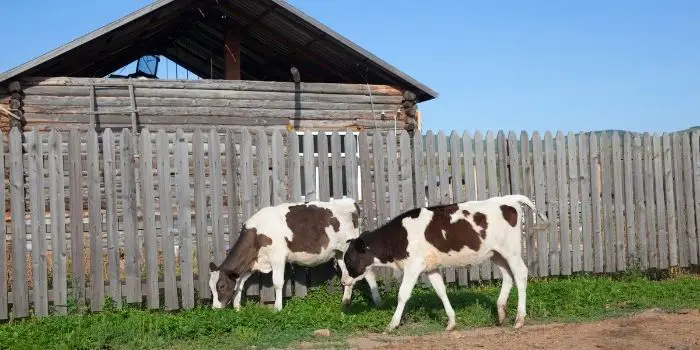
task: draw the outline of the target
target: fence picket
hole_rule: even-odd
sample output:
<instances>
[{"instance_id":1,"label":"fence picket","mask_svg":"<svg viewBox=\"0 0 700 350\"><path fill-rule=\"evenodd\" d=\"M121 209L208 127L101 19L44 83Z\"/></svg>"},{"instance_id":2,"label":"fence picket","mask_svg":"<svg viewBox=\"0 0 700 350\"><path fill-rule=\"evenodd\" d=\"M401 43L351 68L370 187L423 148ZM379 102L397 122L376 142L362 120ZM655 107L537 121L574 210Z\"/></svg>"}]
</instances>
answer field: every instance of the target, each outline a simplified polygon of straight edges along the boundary
<instances>
[{"instance_id":1,"label":"fence picket","mask_svg":"<svg viewBox=\"0 0 700 350\"><path fill-rule=\"evenodd\" d=\"M673 167L674 191L676 218L676 240L672 240L672 248L675 244L677 255L677 265L684 268L689 266L689 237L687 229L686 212L684 187L685 177L683 173L683 160L682 137L682 133L675 133L672 135L673 151L672 149Z\"/></svg>"},{"instance_id":2,"label":"fence picket","mask_svg":"<svg viewBox=\"0 0 700 350\"><path fill-rule=\"evenodd\" d=\"M299 143L299 139L295 131L289 131L288 134L289 149L287 157L289 170L288 170L290 193L290 200L293 202L300 202L302 193L302 181ZM292 266L294 279L293 284L294 295L298 296L302 296L306 294L306 282L307 270L297 265L298 266ZM291 286L292 282L290 280L289 285Z\"/></svg>"},{"instance_id":3,"label":"fence picket","mask_svg":"<svg viewBox=\"0 0 700 350\"><path fill-rule=\"evenodd\" d=\"M136 136L131 134L128 129L124 128L121 133L120 140L121 179L122 183L122 208L123 214L124 236L125 269L126 279L126 299L127 303L140 303L142 298L140 255L141 242L137 232L138 225L137 222L138 219L137 214L134 151L134 139ZM76 217L72 211L71 216L71 220ZM71 195L71 203L75 196ZM72 237L71 246L75 242ZM70 141L74 140L72 133ZM73 182L71 177L71 187L73 187ZM76 231L73 237L78 237ZM75 230L74 225L72 229Z\"/></svg>"},{"instance_id":4,"label":"fence picket","mask_svg":"<svg viewBox=\"0 0 700 350\"><path fill-rule=\"evenodd\" d=\"M657 135L651 135L645 132L644 137L644 151L645 191L647 207L648 237L647 243L648 245L648 258L650 267L655 268L659 268L659 252L658 241L660 226L658 226L659 221L657 220L658 208L663 203L657 203L654 196L659 194L658 183L656 179L658 173L656 172L657 162L660 156L657 146Z\"/></svg>"},{"instance_id":5,"label":"fence picket","mask_svg":"<svg viewBox=\"0 0 700 350\"><path fill-rule=\"evenodd\" d=\"M581 232L581 223L580 198L579 194L580 182L578 167L578 156L577 137L573 132L569 132L566 139L567 143L569 175L568 177L569 181L568 187L570 212L571 217L570 221L571 229L571 256L572 258L571 271L576 272L582 271Z\"/></svg>"},{"instance_id":6,"label":"fence picket","mask_svg":"<svg viewBox=\"0 0 700 350\"><path fill-rule=\"evenodd\" d=\"M386 197L387 187L387 181L386 170L384 166L385 162L385 154L383 142L383 136L381 132L374 132L372 136L372 152L374 159L374 176L375 200L377 211L376 224L377 228L381 226L386 222L389 215L388 210ZM376 269L378 278L386 279L390 277L392 271L388 268L384 267L380 267Z\"/></svg>"},{"instance_id":7,"label":"fence picket","mask_svg":"<svg viewBox=\"0 0 700 350\"><path fill-rule=\"evenodd\" d=\"M624 218L626 225L625 232L622 234L627 237L626 244L623 241L623 246L626 247L625 253L622 257L626 267L631 265L631 257L637 256L637 235L635 221L634 182L634 173L633 152L632 133L626 132L623 139L623 161L625 203L624 206Z\"/></svg>"},{"instance_id":8,"label":"fence picket","mask_svg":"<svg viewBox=\"0 0 700 350\"><path fill-rule=\"evenodd\" d=\"M682 171L684 178L684 185L682 191L685 198L685 203L683 203L686 207L685 215L686 224L687 240L683 242L687 246L688 258L687 263L697 265L698 263L697 228L695 221L696 213L694 205L693 188L693 176L692 153L690 141L690 132L685 132L682 136L682 152L679 154L683 157L682 166ZM695 201L700 200L698 197Z\"/></svg>"},{"instance_id":9,"label":"fence picket","mask_svg":"<svg viewBox=\"0 0 700 350\"><path fill-rule=\"evenodd\" d=\"M317 150L318 158L318 197L320 201L329 201L331 189L330 188L330 160L328 155L329 151L328 138L324 133L319 133L317 138L318 152Z\"/></svg>"},{"instance_id":10,"label":"fence picket","mask_svg":"<svg viewBox=\"0 0 700 350\"><path fill-rule=\"evenodd\" d=\"M695 224L697 236L697 242L698 260L700 263L700 130L696 130L692 132L691 140L694 186L694 201L696 215L695 220Z\"/></svg>"},{"instance_id":11,"label":"fence picket","mask_svg":"<svg viewBox=\"0 0 700 350\"><path fill-rule=\"evenodd\" d=\"M100 185L98 136L95 130L92 129L87 132L87 154L88 196L90 263L91 311L101 311L103 307L104 293L104 287L103 264L104 258L102 248L102 227L101 206ZM152 169L149 163L148 171ZM151 196L147 202L151 202Z\"/></svg>"},{"instance_id":12,"label":"fence picket","mask_svg":"<svg viewBox=\"0 0 700 350\"><path fill-rule=\"evenodd\" d=\"M116 159L115 154L114 135L111 129L106 129L103 135L103 162L104 188L106 200L105 214L107 234L107 254L108 268L109 290L109 296L117 307L121 307L122 297L120 274L119 240L117 203L116 194Z\"/></svg>"},{"instance_id":13,"label":"fence picket","mask_svg":"<svg viewBox=\"0 0 700 350\"><path fill-rule=\"evenodd\" d=\"M29 316L29 300L26 269L27 248L26 243L25 204L24 176L24 171L22 151L22 133L16 128L12 128L9 135L10 169L10 184L11 206L13 265L13 281L12 285L13 303L12 311L15 317L20 318Z\"/></svg>"},{"instance_id":14,"label":"fence picket","mask_svg":"<svg viewBox=\"0 0 700 350\"><path fill-rule=\"evenodd\" d=\"M558 201L559 221L559 239L560 261L560 271L562 275L570 275L572 270L571 237L570 216L575 214L569 212L569 175L567 171L567 158L566 141L562 131L557 131L556 136L556 164Z\"/></svg>"},{"instance_id":15,"label":"fence picket","mask_svg":"<svg viewBox=\"0 0 700 350\"><path fill-rule=\"evenodd\" d=\"M517 152L519 155L518 163L511 162L511 173L515 172L518 173L518 169L521 169L520 188L517 192L521 192L535 203L533 179L533 175L531 147L531 141L529 136L526 131L521 131L519 142L515 132L509 141L509 148L514 149L521 148ZM524 224L526 246L527 262L528 269L533 276L539 276L537 241L537 236L538 232L533 229L535 212L529 215L525 215ZM514 186L514 192L516 192L516 187Z\"/></svg>"},{"instance_id":16,"label":"fence picket","mask_svg":"<svg viewBox=\"0 0 700 350\"><path fill-rule=\"evenodd\" d=\"M174 310L179 308L177 293L176 277L175 254L175 245L173 217L171 175L172 169L168 152L169 142L167 135L164 129L160 129L157 134L157 169L158 180L161 242L163 258L163 267L164 289L165 296L164 301L165 310ZM217 249L223 249L220 245Z\"/></svg>"},{"instance_id":17,"label":"fence picket","mask_svg":"<svg viewBox=\"0 0 700 350\"><path fill-rule=\"evenodd\" d=\"M450 135L450 159L451 169L453 202L459 203L465 201L465 196L463 186L463 177L462 173L464 168L462 164L462 153L460 149L462 142L461 138L457 132L453 130ZM467 285L468 281L468 269L461 267L456 269L456 280L459 285Z\"/></svg>"},{"instance_id":18,"label":"fence picket","mask_svg":"<svg viewBox=\"0 0 700 350\"><path fill-rule=\"evenodd\" d=\"M332 198L339 199L343 197L343 175L342 171L341 144L341 139L339 133L335 130L331 135L331 142L330 146L331 160L332 186Z\"/></svg>"},{"instance_id":19,"label":"fence picket","mask_svg":"<svg viewBox=\"0 0 700 350\"><path fill-rule=\"evenodd\" d=\"M674 178L673 180L672 149L671 139L669 133L663 133L661 137L662 152L660 160L664 171L660 173L660 180L663 185L662 189L661 202L665 199L663 211L660 211L660 216L665 216L663 226L660 222L659 226L666 229L665 234L659 236L660 262L660 267L665 268L677 265L677 246L673 243L676 239L675 214L675 202L673 194ZM665 231L661 230L660 233Z\"/></svg>"},{"instance_id":20,"label":"fence picket","mask_svg":"<svg viewBox=\"0 0 700 350\"><path fill-rule=\"evenodd\" d=\"M272 181L272 204L277 205L285 202L289 202L289 197L287 187L286 169L287 167L284 160L285 152L285 147L283 138L279 130L274 130L271 139L271 160L272 171L271 175ZM285 269L285 274L283 288L283 297L288 297L292 296L292 289L291 282L289 279L289 264L286 264Z\"/></svg>"},{"instance_id":21,"label":"fence picket","mask_svg":"<svg viewBox=\"0 0 700 350\"><path fill-rule=\"evenodd\" d=\"M256 148L258 164L257 171L257 199L256 212L261 209L270 206L270 197L271 193L270 182L270 154L268 137L266 133L263 129L257 129L257 141ZM274 291L272 286L271 273L264 274L257 273L258 280L260 285L259 296L260 303L265 303L274 300Z\"/></svg>"},{"instance_id":22,"label":"fence picket","mask_svg":"<svg viewBox=\"0 0 700 350\"><path fill-rule=\"evenodd\" d=\"M240 228L239 211L241 204L239 196L238 186L239 182L238 169L239 162L237 156L236 145L232 130L227 130L225 137L226 160L225 164L226 170L227 197L228 213L228 246L231 247L238 237Z\"/></svg>"},{"instance_id":23,"label":"fence picket","mask_svg":"<svg viewBox=\"0 0 700 350\"><path fill-rule=\"evenodd\" d=\"M646 268L649 266L647 236L647 222L648 208L645 202L645 183L644 162L644 150L642 146L642 136L638 133L633 133L633 143L634 183L635 217L636 225L635 229L638 239L638 244L637 255L642 268Z\"/></svg>"},{"instance_id":24,"label":"fence picket","mask_svg":"<svg viewBox=\"0 0 700 350\"><path fill-rule=\"evenodd\" d=\"M425 163L425 154L422 135L418 134L412 137L413 145L414 175L415 190L414 201L414 206L419 208L426 205L426 194L425 190L426 186Z\"/></svg>"},{"instance_id":25,"label":"fence picket","mask_svg":"<svg viewBox=\"0 0 700 350\"><path fill-rule=\"evenodd\" d=\"M502 152L507 154L507 162L504 167L502 174L509 179L509 187L504 189L503 194L521 194L529 197L529 194L524 191L522 187L522 172L521 159L519 149L520 144L514 131L510 131L503 147ZM531 254L528 253L533 249L532 236L529 230L530 226L525 223L525 219L528 215L524 214L522 219L523 223L519 229L523 230L523 238L521 244L521 253L527 267L531 266Z\"/></svg>"},{"instance_id":26,"label":"fence picket","mask_svg":"<svg viewBox=\"0 0 700 350\"><path fill-rule=\"evenodd\" d=\"M356 200L360 200L360 196L358 186L358 178L357 145L355 135L351 133L347 133L344 140L345 146L345 175L347 191L347 196ZM407 156L410 153L406 153Z\"/></svg>"},{"instance_id":27,"label":"fence picket","mask_svg":"<svg viewBox=\"0 0 700 350\"><path fill-rule=\"evenodd\" d=\"M599 273L603 272L605 259L603 247L603 243L602 200L602 188L601 157L599 141L595 133L591 133L589 137L590 159L590 173L591 195L592 221L592 236L593 250L594 272Z\"/></svg>"},{"instance_id":28,"label":"fence picket","mask_svg":"<svg viewBox=\"0 0 700 350\"><path fill-rule=\"evenodd\" d=\"M426 161L426 173L427 189L426 193L429 206L439 204L439 197L440 199L439 190L437 184L438 176L438 160L436 152L435 137L432 131L428 131L425 137Z\"/></svg>"},{"instance_id":29,"label":"fence picket","mask_svg":"<svg viewBox=\"0 0 700 350\"><path fill-rule=\"evenodd\" d=\"M148 129L143 129L140 135L141 154L140 155L140 171L142 184L141 188L142 202L142 209L144 221L144 240L146 271L146 294L148 307L152 309L159 309L158 266L156 229L155 214L154 191L152 143L150 133Z\"/></svg>"},{"instance_id":30,"label":"fence picket","mask_svg":"<svg viewBox=\"0 0 700 350\"><path fill-rule=\"evenodd\" d=\"M538 210L547 211L548 218L550 223L555 217L546 205L546 174L544 165L545 161L543 153L543 143L539 132L536 131L532 133L533 174L535 201ZM538 258L538 276L549 276L548 230L540 230L537 234Z\"/></svg>"},{"instance_id":31,"label":"fence picket","mask_svg":"<svg viewBox=\"0 0 700 350\"><path fill-rule=\"evenodd\" d=\"M466 188L465 195L465 200L477 200L477 190L476 171L474 157L474 141L471 135L465 131L462 136L462 141L464 153L463 154L463 162L465 177L465 184ZM478 265L470 265L468 272L468 277L470 281L477 281L480 277ZM464 280L464 285L467 285L467 280Z\"/></svg>"},{"instance_id":32,"label":"fence picket","mask_svg":"<svg viewBox=\"0 0 700 350\"><path fill-rule=\"evenodd\" d=\"M71 236L70 243L71 249L72 281L73 297L76 301L76 306L81 309L85 304L85 274L83 262L84 256L83 210L83 200L81 189L83 183L81 155L80 133L74 128L70 130L69 149L70 203L70 218Z\"/></svg>"},{"instance_id":33,"label":"fence picket","mask_svg":"<svg viewBox=\"0 0 700 350\"><path fill-rule=\"evenodd\" d=\"M593 178L590 171L589 136L583 133L579 134L579 162L581 185L581 229L583 256L583 271L589 272L593 271L594 262L593 264L592 220L591 197L591 186Z\"/></svg>"},{"instance_id":34,"label":"fence picket","mask_svg":"<svg viewBox=\"0 0 700 350\"><path fill-rule=\"evenodd\" d=\"M414 208L414 193L413 176L412 172L414 168L411 161L413 159L411 151L411 139L407 131L403 130L400 135L400 161L401 181L400 185L401 189L401 199L402 205L399 211L404 212Z\"/></svg>"},{"instance_id":35,"label":"fence picket","mask_svg":"<svg viewBox=\"0 0 700 350\"><path fill-rule=\"evenodd\" d=\"M193 264L192 260L193 256L192 241L190 198L190 179L188 149L184 133L182 129L177 129L175 141L176 143L175 153L176 169L176 196L178 203L178 236L180 245L179 256L179 260L181 268L181 281L182 307L185 309L192 309L195 305L193 271Z\"/></svg>"},{"instance_id":36,"label":"fence picket","mask_svg":"<svg viewBox=\"0 0 700 350\"><path fill-rule=\"evenodd\" d=\"M215 128L211 127L208 140L209 146L208 154L209 160L209 181L211 188L211 207L210 212L212 232L211 238L213 251L213 259L216 264L220 264L224 260L226 251L225 252L226 241L224 231L223 212L222 214L223 200L222 170L221 161L221 148L219 134Z\"/></svg>"},{"instance_id":37,"label":"fence picket","mask_svg":"<svg viewBox=\"0 0 700 350\"><path fill-rule=\"evenodd\" d=\"M399 174L397 148L397 139L395 133L391 131L387 133L386 143L387 151L387 164L388 194L389 200L388 213L388 217L392 218L398 215L400 211L399 194Z\"/></svg>"},{"instance_id":38,"label":"fence picket","mask_svg":"<svg viewBox=\"0 0 700 350\"><path fill-rule=\"evenodd\" d=\"M556 154L555 153L553 137L551 131L546 131L544 137L545 167L546 175L547 209L550 221L551 222L549 236L549 266L551 275L560 275L560 252L558 239L559 233L557 222L559 221L558 213L557 198L557 183L555 163Z\"/></svg>"},{"instance_id":39,"label":"fence picket","mask_svg":"<svg viewBox=\"0 0 700 350\"><path fill-rule=\"evenodd\" d=\"M210 297L211 292L208 285L209 273L208 263L210 258L207 241L206 227L206 203L204 161L204 150L203 137L201 129L197 128L194 132L192 143L194 167L194 187L195 221L195 235L197 263L198 267L197 282L197 289L200 299L206 299Z\"/></svg>"},{"instance_id":40,"label":"fence picket","mask_svg":"<svg viewBox=\"0 0 700 350\"><path fill-rule=\"evenodd\" d=\"M27 140L27 151L28 155L27 164L28 179L29 183L30 209L31 220L30 223L31 232L32 260L33 304L35 316L40 317L48 316L48 283L47 279L46 250L45 204L43 183L44 175L42 144L42 137L35 129L29 133Z\"/></svg>"},{"instance_id":41,"label":"fence picket","mask_svg":"<svg viewBox=\"0 0 700 350\"><path fill-rule=\"evenodd\" d=\"M314 143L313 136L310 132L303 133L303 148L304 190L305 202L313 201L318 199L318 192L316 188L315 174L317 173L315 164L314 153ZM295 295L303 297L307 295L308 287L308 281L309 269L295 265Z\"/></svg>"},{"instance_id":42,"label":"fence picket","mask_svg":"<svg viewBox=\"0 0 700 350\"><path fill-rule=\"evenodd\" d=\"M8 248L6 244L6 214L0 220L0 252L2 252L2 256L0 259L0 320L5 320L9 318L9 302L8 298L9 292L8 274L6 262L7 258ZM0 168L4 169L0 173L0 182L2 187L0 189L0 212L6 213L6 189L5 180L6 182L5 171L6 167L5 160L5 144L10 144L6 141L4 133L0 129ZM52 195L52 216L54 213L55 201ZM60 292L60 288L54 287L54 292ZM52 180L52 194L54 189ZM56 297L56 300L63 300ZM56 236L60 236L57 232ZM54 249L54 252L59 250ZM53 271L58 271L58 268ZM54 137L55 131L52 135Z\"/></svg>"},{"instance_id":43,"label":"fence picket","mask_svg":"<svg viewBox=\"0 0 700 350\"><path fill-rule=\"evenodd\" d=\"M613 156L611 140L609 135L603 133L600 137L600 160L602 191L601 199L603 212L603 237L601 237L603 244L605 260L605 272L614 272L616 267L615 252L615 229L613 209L614 209L612 193L613 179L612 158Z\"/></svg>"},{"instance_id":44,"label":"fence picket","mask_svg":"<svg viewBox=\"0 0 700 350\"><path fill-rule=\"evenodd\" d=\"M499 130L496 137L497 143L496 156L498 172L499 176L498 181L500 188L499 192L501 196L511 193L512 178L509 174L509 167L510 157L508 150L506 136L503 130Z\"/></svg>"},{"instance_id":45,"label":"fence picket","mask_svg":"<svg viewBox=\"0 0 700 350\"><path fill-rule=\"evenodd\" d=\"M613 181L612 188L614 209L612 214L614 218L615 226L615 239L614 237L615 247L614 252L616 259L616 264L617 271L622 271L626 269L625 258L625 219L623 210L625 197L623 185L623 171L621 163L622 153L620 136L617 132L612 135L612 149Z\"/></svg>"}]
</instances>

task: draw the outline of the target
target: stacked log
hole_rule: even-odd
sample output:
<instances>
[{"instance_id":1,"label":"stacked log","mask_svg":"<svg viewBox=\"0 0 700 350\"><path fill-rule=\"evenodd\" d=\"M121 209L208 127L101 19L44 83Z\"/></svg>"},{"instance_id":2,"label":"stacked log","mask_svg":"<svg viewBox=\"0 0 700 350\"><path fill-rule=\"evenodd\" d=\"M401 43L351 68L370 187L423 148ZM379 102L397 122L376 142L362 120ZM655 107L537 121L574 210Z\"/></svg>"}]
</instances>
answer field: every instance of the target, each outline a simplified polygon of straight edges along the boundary
<instances>
[{"instance_id":1,"label":"stacked log","mask_svg":"<svg viewBox=\"0 0 700 350\"><path fill-rule=\"evenodd\" d=\"M20 83L15 80L8 85L7 92L0 95L0 129L4 132L9 132L11 128L16 127L22 128L27 123L24 117L23 104L23 92Z\"/></svg>"},{"instance_id":2,"label":"stacked log","mask_svg":"<svg viewBox=\"0 0 700 350\"><path fill-rule=\"evenodd\" d=\"M77 78L26 78L22 80L24 95L24 116L32 129L46 129L55 128L62 130L78 125L89 125L90 119L94 114L97 127L119 129L131 126L131 114L135 108L138 127L153 129L163 128L167 129L206 127L230 128L244 126L257 126L304 131L315 131L376 129L385 130L396 128L402 129L406 126L405 99L404 92L389 86L377 85L210 80L184 81ZM129 89L130 84L134 89L133 105ZM94 88L94 101L91 95Z\"/></svg>"}]
</instances>

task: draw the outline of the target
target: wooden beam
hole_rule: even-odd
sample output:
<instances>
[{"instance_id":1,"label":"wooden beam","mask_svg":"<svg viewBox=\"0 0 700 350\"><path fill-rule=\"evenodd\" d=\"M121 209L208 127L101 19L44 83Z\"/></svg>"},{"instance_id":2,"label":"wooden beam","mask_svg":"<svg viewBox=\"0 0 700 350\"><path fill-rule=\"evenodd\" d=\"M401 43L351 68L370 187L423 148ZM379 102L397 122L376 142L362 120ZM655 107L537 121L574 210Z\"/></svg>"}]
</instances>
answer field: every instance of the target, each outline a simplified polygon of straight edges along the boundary
<instances>
[{"instance_id":1,"label":"wooden beam","mask_svg":"<svg viewBox=\"0 0 700 350\"><path fill-rule=\"evenodd\" d=\"M224 61L225 71L224 76L226 80L240 80L241 78L240 42L240 29L230 24L226 29L224 40Z\"/></svg>"}]
</instances>

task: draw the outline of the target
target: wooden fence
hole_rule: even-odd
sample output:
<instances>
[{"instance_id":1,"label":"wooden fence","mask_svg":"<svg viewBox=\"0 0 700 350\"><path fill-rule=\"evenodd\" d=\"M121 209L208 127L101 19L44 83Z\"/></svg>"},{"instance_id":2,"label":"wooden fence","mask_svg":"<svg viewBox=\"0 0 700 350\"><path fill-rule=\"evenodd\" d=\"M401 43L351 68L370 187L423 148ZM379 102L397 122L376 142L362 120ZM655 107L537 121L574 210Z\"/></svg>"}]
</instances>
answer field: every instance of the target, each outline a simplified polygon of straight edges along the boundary
<instances>
[{"instance_id":1,"label":"wooden fence","mask_svg":"<svg viewBox=\"0 0 700 350\"><path fill-rule=\"evenodd\" d=\"M0 205L5 213L0 231L0 319L33 315L66 314L69 299L99 312L108 296L118 304L146 301L148 308L193 308L197 299L209 299L208 262L222 262L227 247L236 239L242 222L259 208L279 202L350 197L361 200L363 229L373 229L403 211L420 205L479 199L510 193L522 193L532 198L540 210L545 210L553 225L547 231L532 232L532 215L526 215L523 255L532 276L569 275L578 271L615 272L633 266L661 268L698 264L700 215L700 131L667 134L609 133L532 133L432 133L411 139L406 132L331 133L326 136L260 129L229 129L222 133L213 128L192 133L143 130L138 136L123 128L120 133L73 130L69 133L32 131L22 134L16 130L2 136ZM284 295L300 297L329 278L328 268L306 269L290 266ZM442 270L447 283L467 285L472 281L499 279L499 272L488 262L475 266ZM250 279L246 293L268 301L273 298L270 275L261 275Z\"/></svg>"}]
</instances>

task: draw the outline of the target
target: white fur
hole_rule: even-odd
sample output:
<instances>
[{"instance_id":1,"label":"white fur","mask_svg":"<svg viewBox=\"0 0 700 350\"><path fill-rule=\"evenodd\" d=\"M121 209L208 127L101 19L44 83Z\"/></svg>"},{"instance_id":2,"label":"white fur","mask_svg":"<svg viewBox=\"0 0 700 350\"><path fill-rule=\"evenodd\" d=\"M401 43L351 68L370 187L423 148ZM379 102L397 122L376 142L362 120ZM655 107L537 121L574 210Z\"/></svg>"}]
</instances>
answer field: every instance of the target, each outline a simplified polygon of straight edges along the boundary
<instances>
[{"instance_id":1,"label":"white fur","mask_svg":"<svg viewBox=\"0 0 700 350\"><path fill-rule=\"evenodd\" d=\"M528 270L521 257L521 244L522 204L526 205L536 212L535 206L527 197L520 195L508 195L479 201L466 201L458 204L459 210L452 215L451 222L464 218L462 211L467 209L472 215L478 212L485 214L487 218L486 238L482 241L479 249L475 251L466 246L458 251L441 252L425 239L425 231L434 213L422 207L417 218L406 217L401 221L408 234L408 258L387 265L402 270L402 280L398 295L398 304L387 330L391 331L399 325L404 307L410 296L416 282L422 272L426 273L436 293L442 302L448 317L447 331L455 327L455 314L446 294L446 289L439 271L440 267L461 267L480 263L490 258L497 252L506 260L508 266L502 266L494 259L504 279L497 303L500 324L505 319L505 307L507 299L514 282L518 290L518 305L515 328L522 327L526 313L526 290ZM503 204L514 207L518 215L517 223L514 228L505 220L500 207ZM355 279L344 273L343 284L353 283L363 275ZM478 233L481 229L470 215L467 220ZM539 217L546 222L547 218L542 213L538 213ZM376 260L372 266L383 265Z\"/></svg>"},{"instance_id":2,"label":"white fur","mask_svg":"<svg viewBox=\"0 0 700 350\"><path fill-rule=\"evenodd\" d=\"M284 282L284 271L286 262L309 267L319 265L336 258L342 273L347 274L344 262L342 260L342 254L348 247L347 239L359 237L359 228L354 227L351 214L356 211L355 200L351 198L345 198L328 201L312 201L307 204L330 209L339 222L339 231L335 232L332 226L326 227L326 233L329 238L328 246L322 249L320 253L316 254L289 251L286 240L292 241L293 233L286 223L286 216L289 211L289 207L304 203L286 203L261 209L248 219L245 223L246 228L255 228L259 234L264 234L272 240L271 244L261 248L249 274L243 276L239 279L235 288L233 304L235 309L240 309L241 295L245 282L252 272L258 271L262 273L272 272L273 285L275 290L275 309L282 310L282 289ZM373 300L376 305L382 304L373 272L369 271L364 277L370 288ZM345 286L342 302L345 306L350 302L353 286ZM210 286L214 300L213 307L223 307L216 297L216 279L213 284L210 279Z\"/></svg>"}]
</instances>

